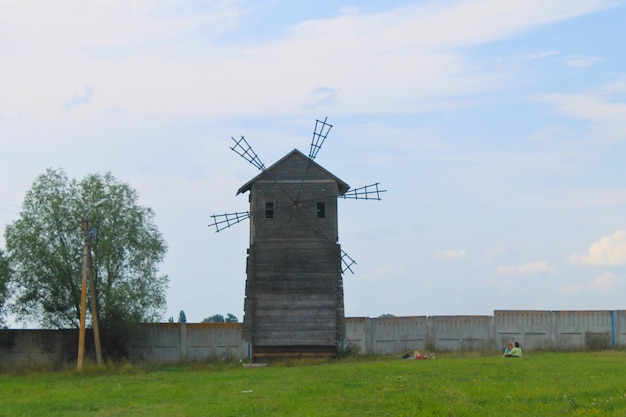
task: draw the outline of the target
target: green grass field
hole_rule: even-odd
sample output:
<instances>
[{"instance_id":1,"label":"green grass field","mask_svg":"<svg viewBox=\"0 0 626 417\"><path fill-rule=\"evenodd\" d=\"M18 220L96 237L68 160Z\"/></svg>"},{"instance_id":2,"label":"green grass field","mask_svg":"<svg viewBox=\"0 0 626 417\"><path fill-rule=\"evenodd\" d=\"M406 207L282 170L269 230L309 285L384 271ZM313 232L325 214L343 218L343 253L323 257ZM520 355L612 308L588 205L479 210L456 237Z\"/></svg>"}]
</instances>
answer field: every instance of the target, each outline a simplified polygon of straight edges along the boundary
<instances>
[{"instance_id":1,"label":"green grass field","mask_svg":"<svg viewBox=\"0 0 626 417\"><path fill-rule=\"evenodd\" d=\"M443 354L432 360L419 361L384 358L365 358L318 362L311 361L276 364L261 368L244 369L241 364L208 364L152 367L126 366L84 370L81 374L74 371L22 374L10 373L0 375L0 416L294 416L594 416L626 416L626 352L611 351L596 353L536 353L519 360L473 354Z\"/></svg>"}]
</instances>

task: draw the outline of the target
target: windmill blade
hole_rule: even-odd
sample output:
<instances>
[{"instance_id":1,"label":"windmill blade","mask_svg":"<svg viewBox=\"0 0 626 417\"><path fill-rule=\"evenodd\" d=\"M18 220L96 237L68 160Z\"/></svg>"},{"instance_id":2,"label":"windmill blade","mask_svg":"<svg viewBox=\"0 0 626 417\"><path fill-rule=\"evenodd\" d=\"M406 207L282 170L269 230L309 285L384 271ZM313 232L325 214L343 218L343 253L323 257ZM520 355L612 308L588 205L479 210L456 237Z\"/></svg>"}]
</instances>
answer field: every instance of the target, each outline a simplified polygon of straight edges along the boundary
<instances>
[{"instance_id":1,"label":"windmill blade","mask_svg":"<svg viewBox=\"0 0 626 417\"><path fill-rule=\"evenodd\" d=\"M328 117L325 117L324 121L316 120L316 122L311 144L309 156L310 160L314 160L317 154L324 142L333 126L330 124L326 123Z\"/></svg>"},{"instance_id":2,"label":"windmill blade","mask_svg":"<svg viewBox=\"0 0 626 417\"><path fill-rule=\"evenodd\" d=\"M251 147L246 140L244 136L241 136L241 139L237 140L232 137L231 138L235 144L229 148L240 156L245 159L260 170L263 171L265 170L265 166L260 160L258 156Z\"/></svg>"},{"instance_id":3,"label":"windmill blade","mask_svg":"<svg viewBox=\"0 0 626 417\"><path fill-rule=\"evenodd\" d=\"M356 265L356 261L354 260L342 249L341 252L342 272L343 275L346 271L350 271L354 276L354 271L350 268L354 265Z\"/></svg>"},{"instance_id":4,"label":"windmill blade","mask_svg":"<svg viewBox=\"0 0 626 417\"><path fill-rule=\"evenodd\" d=\"M250 211L240 212L228 213L216 215L211 215L213 222L207 226L216 228L216 233L224 229L228 228L249 218L250 218Z\"/></svg>"},{"instance_id":5,"label":"windmill blade","mask_svg":"<svg viewBox=\"0 0 626 417\"><path fill-rule=\"evenodd\" d=\"M368 185L362 187L350 190L340 197L345 199L366 200L381 200L380 194L388 190L379 190L379 183L375 183Z\"/></svg>"},{"instance_id":6,"label":"windmill blade","mask_svg":"<svg viewBox=\"0 0 626 417\"><path fill-rule=\"evenodd\" d=\"M235 144L232 148L229 148L256 167L261 171L265 172L287 195L289 195L282 185L277 181L270 171L268 171L258 156L251 147L246 140L244 136L241 136L241 139L237 140L231 137L231 138ZM291 201L295 200L290 196Z\"/></svg>"},{"instance_id":7,"label":"windmill blade","mask_svg":"<svg viewBox=\"0 0 626 417\"><path fill-rule=\"evenodd\" d=\"M207 226L210 227L216 227L216 233L219 232L236 224L244 221L250 218L253 213L249 211L244 212L238 212L219 214L210 216L213 220L213 222ZM265 208L260 208L256 210L254 214L260 215L264 212ZM286 207L293 207L290 203L289 205L277 207L277 209L283 209Z\"/></svg>"},{"instance_id":8,"label":"windmill blade","mask_svg":"<svg viewBox=\"0 0 626 417\"><path fill-rule=\"evenodd\" d=\"M316 223L311 221L310 219L304 211L301 205L293 206L297 209L305 216L302 217L303 221L307 224L313 229L322 237L331 244L335 244L324 232ZM356 264L356 261L352 258L342 249L340 249L341 257L341 270L342 276L347 270L354 274L354 272L351 267Z\"/></svg>"}]
</instances>

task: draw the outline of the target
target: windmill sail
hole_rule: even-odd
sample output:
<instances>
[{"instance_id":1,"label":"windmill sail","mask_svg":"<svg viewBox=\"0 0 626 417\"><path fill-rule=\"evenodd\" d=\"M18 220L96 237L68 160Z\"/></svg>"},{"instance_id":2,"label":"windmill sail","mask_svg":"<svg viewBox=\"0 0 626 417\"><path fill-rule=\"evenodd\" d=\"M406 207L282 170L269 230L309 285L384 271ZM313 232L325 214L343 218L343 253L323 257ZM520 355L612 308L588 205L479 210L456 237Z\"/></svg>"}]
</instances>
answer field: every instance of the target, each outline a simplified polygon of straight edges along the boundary
<instances>
[{"instance_id":1,"label":"windmill sail","mask_svg":"<svg viewBox=\"0 0 626 417\"><path fill-rule=\"evenodd\" d=\"M260 170L263 171L265 170L265 166L260 160L258 156L246 140L243 135L238 141L232 137L231 138L235 144L230 149L245 159Z\"/></svg>"},{"instance_id":2,"label":"windmill sail","mask_svg":"<svg viewBox=\"0 0 626 417\"><path fill-rule=\"evenodd\" d=\"M380 194L388 190L379 190L379 183L375 183L347 191L347 192L341 197L345 199L366 200L381 200Z\"/></svg>"},{"instance_id":3,"label":"windmill sail","mask_svg":"<svg viewBox=\"0 0 626 417\"><path fill-rule=\"evenodd\" d=\"M207 226L216 228L216 233L222 230L230 227L234 225L250 218L250 211L244 212L237 212L214 215L210 215L214 222Z\"/></svg>"},{"instance_id":4,"label":"windmill sail","mask_svg":"<svg viewBox=\"0 0 626 417\"><path fill-rule=\"evenodd\" d=\"M316 122L312 140L309 155L310 160L314 160L316 156L327 137L333 125L326 123L328 117L325 117L324 121L316 120Z\"/></svg>"},{"instance_id":5,"label":"windmill sail","mask_svg":"<svg viewBox=\"0 0 626 417\"><path fill-rule=\"evenodd\" d=\"M354 273L351 267L354 265L356 265L356 261L349 256L346 252L341 249L342 274L343 274L347 271L350 271L353 275Z\"/></svg>"}]
</instances>

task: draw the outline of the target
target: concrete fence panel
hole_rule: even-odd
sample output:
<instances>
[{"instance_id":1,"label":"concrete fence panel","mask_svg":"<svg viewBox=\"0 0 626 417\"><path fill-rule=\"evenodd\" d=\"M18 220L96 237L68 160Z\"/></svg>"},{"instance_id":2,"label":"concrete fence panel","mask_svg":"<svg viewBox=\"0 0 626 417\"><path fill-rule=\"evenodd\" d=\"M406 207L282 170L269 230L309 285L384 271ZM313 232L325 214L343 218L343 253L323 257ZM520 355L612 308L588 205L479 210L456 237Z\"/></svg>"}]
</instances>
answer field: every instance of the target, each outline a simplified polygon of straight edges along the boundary
<instances>
[{"instance_id":1,"label":"concrete fence panel","mask_svg":"<svg viewBox=\"0 0 626 417\"><path fill-rule=\"evenodd\" d=\"M20 367L38 367L42 365L55 364L77 359L78 349L78 330L74 329L58 330L32 330L19 330L11 332L11 343L7 346L0 349L0 360L1 368ZM86 334L86 344L93 340L93 334L89 330Z\"/></svg>"},{"instance_id":2,"label":"concrete fence panel","mask_svg":"<svg viewBox=\"0 0 626 417\"><path fill-rule=\"evenodd\" d=\"M187 346L187 355L186 359L191 361L220 360L243 359L247 357L247 344L243 340L243 327L241 323L195 323L193 324L186 324Z\"/></svg>"},{"instance_id":3,"label":"concrete fence panel","mask_svg":"<svg viewBox=\"0 0 626 417\"><path fill-rule=\"evenodd\" d=\"M547 349L554 348L556 341L556 329L552 311L541 311L509 310L505 311L501 310L494 311L495 333L495 338L497 347L502 350L510 342L518 342L526 349Z\"/></svg>"},{"instance_id":4,"label":"concrete fence panel","mask_svg":"<svg viewBox=\"0 0 626 417\"><path fill-rule=\"evenodd\" d=\"M613 345L626 346L626 310L619 311L613 311L613 317L612 315L613 324L612 322L613 330Z\"/></svg>"},{"instance_id":5,"label":"concrete fence panel","mask_svg":"<svg viewBox=\"0 0 626 417\"><path fill-rule=\"evenodd\" d=\"M438 350L470 350L493 349L493 334L490 330L492 327L492 317L488 316L431 316L432 323L433 345Z\"/></svg>"},{"instance_id":6,"label":"concrete fence panel","mask_svg":"<svg viewBox=\"0 0 626 417\"><path fill-rule=\"evenodd\" d=\"M612 331L611 320L612 312L606 311L556 311L552 313L556 316L557 342L560 349L573 349L586 345L586 335L602 335L606 334L608 338Z\"/></svg>"},{"instance_id":7,"label":"concrete fence panel","mask_svg":"<svg viewBox=\"0 0 626 417\"><path fill-rule=\"evenodd\" d=\"M185 357L181 342L181 336L183 332L183 326L178 323L152 323L141 325L131 345L130 351L132 356L149 361L179 361Z\"/></svg>"},{"instance_id":8,"label":"concrete fence panel","mask_svg":"<svg viewBox=\"0 0 626 417\"><path fill-rule=\"evenodd\" d=\"M405 352L411 352L417 349L422 351L426 348L428 333L428 318L424 316L416 317L402 317L401 319L394 317L383 317L372 320L372 329L374 348L372 353L385 355L389 354Z\"/></svg>"},{"instance_id":9,"label":"concrete fence panel","mask_svg":"<svg viewBox=\"0 0 626 417\"><path fill-rule=\"evenodd\" d=\"M371 328L371 319L366 317L357 317L353 318L345 318L346 337L342 343L344 349L348 348L351 345L357 346L359 351L364 354L369 353L373 351L371 335L372 335Z\"/></svg>"}]
</instances>

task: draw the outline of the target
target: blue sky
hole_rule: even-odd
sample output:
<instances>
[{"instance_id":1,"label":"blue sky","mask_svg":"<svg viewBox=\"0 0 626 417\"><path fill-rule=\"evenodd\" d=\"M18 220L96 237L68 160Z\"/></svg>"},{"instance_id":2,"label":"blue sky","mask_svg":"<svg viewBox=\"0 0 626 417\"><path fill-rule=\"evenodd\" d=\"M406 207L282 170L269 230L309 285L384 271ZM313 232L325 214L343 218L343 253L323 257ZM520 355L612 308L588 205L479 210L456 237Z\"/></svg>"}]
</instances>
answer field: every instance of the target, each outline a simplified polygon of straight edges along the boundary
<instances>
[{"instance_id":1,"label":"blue sky","mask_svg":"<svg viewBox=\"0 0 626 417\"><path fill-rule=\"evenodd\" d=\"M142 205L152 207L170 250L161 270L170 277L166 318L184 310L190 322L212 315L232 313L242 319L248 227L244 223L217 234L207 227L211 214L247 210L247 198L234 193L259 172L229 149L231 136L245 135L267 167L296 147L307 154L316 117L335 125L315 161L355 188L378 180L388 191L381 202L340 200L339 237L343 248L356 261L355 274L343 276L347 316L489 314L495 309L623 309L626 286L626 59L622 48L626 3L612 0L327 2L248 1L184 2L107 1L1 2L0 11L0 231L19 216L19 205L36 176L49 167L62 168L73 178L107 170L139 191Z\"/></svg>"}]
</instances>

